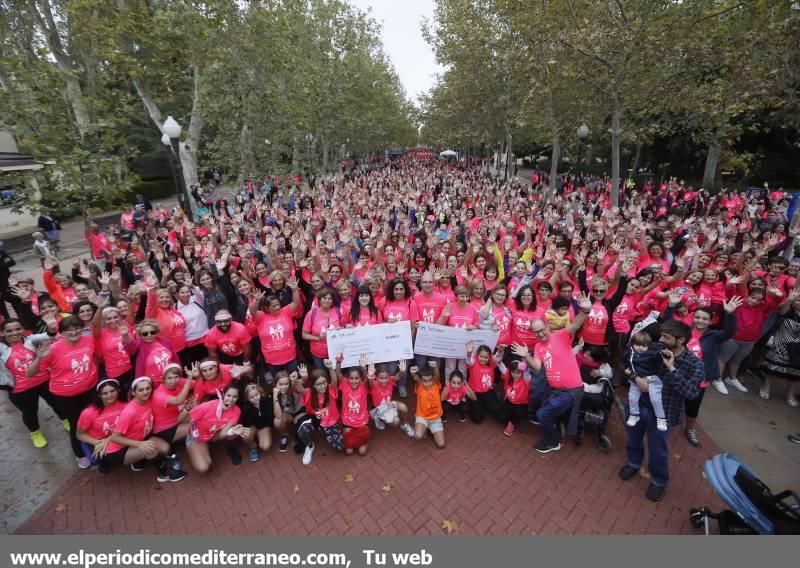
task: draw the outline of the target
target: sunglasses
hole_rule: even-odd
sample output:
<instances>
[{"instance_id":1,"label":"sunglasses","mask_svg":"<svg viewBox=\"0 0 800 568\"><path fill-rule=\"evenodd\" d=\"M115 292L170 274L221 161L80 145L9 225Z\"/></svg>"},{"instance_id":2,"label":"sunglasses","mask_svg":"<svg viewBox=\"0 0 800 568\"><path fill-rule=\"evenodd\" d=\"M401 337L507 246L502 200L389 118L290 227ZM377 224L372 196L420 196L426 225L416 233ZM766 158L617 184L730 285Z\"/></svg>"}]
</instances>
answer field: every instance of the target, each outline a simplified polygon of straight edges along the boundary
<instances>
[{"instance_id":1,"label":"sunglasses","mask_svg":"<svg viewBox=\"0 0 800 568\"><path fill-rule=\"evenodd\" d=\"M154 331L144 331L140 332L140 334L141 337L148 337L157 335L158 332Z\"/></svg>"},{"instance_id":2,"label":"sunglasses","mask_svg":"<svg viewBox=\"0 0 800 568\"><path fill-rule=\"evenodd\" d=\"M227 320L222 320L215 322L219 325L230 325L232 321L231 319Z\"/></svg>"},{"instance_id":3,"label":"sunglasses","mask_svg":"<svg viewBox=\"0 0 800 568\"><path fill-rule=\"evenodd\" d=\"M596 293L603 293L607 291L607 289L598 288L594 288L592 291Z\"/></svg>"}]
</instances>

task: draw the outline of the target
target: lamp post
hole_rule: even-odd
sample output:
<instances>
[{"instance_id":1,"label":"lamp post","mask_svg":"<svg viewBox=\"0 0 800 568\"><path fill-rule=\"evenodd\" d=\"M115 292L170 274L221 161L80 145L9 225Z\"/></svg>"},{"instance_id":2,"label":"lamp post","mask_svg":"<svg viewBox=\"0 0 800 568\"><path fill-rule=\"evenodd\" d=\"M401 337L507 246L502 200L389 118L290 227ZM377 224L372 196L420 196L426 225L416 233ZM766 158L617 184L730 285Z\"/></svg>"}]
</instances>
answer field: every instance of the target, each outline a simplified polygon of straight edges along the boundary
<instances>
[{"instance_id":1,"label":"lamp post","mask_svg":"<svg viewBox=\"0 0 800 568\"><path fill-rule=\"evenodd\" d=\"M187 194L180 155L179 140L182 129L172 116L168 116L162 127L163 134L161 140L166 145L171 147L171 151L170 155L173 168L173 173L176 183L176 190L178 197L179 204L186 214L189 219L193 220L192 210Z\"/></svg>"},{"instance_id":2,"label":"lamp post","mask_svg":"<svg viewBox=\"0 0 800 568\"><path fill-rule=\"evenodd\" d=\"M582 152L585 140L589 134L589 128L584 122L577 128L577 135L579 139L579 148L577 164L580 164L583 160Z\"/></svg>"}]
</instances>

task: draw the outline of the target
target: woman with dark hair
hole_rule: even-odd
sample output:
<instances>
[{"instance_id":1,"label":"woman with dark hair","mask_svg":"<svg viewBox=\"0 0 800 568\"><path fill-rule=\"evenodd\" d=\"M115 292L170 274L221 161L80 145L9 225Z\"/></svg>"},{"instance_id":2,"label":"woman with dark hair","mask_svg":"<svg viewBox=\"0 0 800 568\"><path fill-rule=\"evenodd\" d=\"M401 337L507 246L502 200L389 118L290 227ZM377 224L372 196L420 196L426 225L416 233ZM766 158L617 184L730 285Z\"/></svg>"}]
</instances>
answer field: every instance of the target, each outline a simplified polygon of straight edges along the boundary
<instances>
[{"instance_id":1,"label":"woman with dark hair","mask_svg":"<svg viewBox=\"0 0 800 568\"><path fill-rule=\"evenodd\" d=\"M771 338L767 343L768 349L762 363L762 370L771 377L782 379L788 382L786 401L789 405L796 408L800 405L797 398L797 386L800 381L800 288L794 288L789 294L787 302L780 307L779 314L781 318ZM760 397L768 400L770 393L770 383L771 379L767 376L759 392Z\"/></svg>"},{"instance_id":2,"label":"woman with dark hair","mask_svg":"<svg viewBox=\"0 0 800 568\"><path fill-rule=\"evenodd\" d=\"M114 379L106 379L97 383L92 402L82 411L78 420L77 438L81 443L85 455L94 465L105 457L110 439L116 425L117 419L127 405L120 398L120 383ZM107 469L101 466L100 473L106 473Z\"/></svg>"},{"instance_id":3,"label":"woman with dark hair","mask_svg":"<svg viewBox=\"0 0 800 568\"><path fill-rule=\"evenodd\" d=\"M297 347L294 334L294 319L301 306L299 291L293 283L293 302L283 307L278 296L271 295L264 296L263 292L258 293L250 303L249 309L252 320L257 328L261 347L261 351L268 370L274 377L277 372L284 370L291 372L297 370ZM267 306L265 310L259 310L259 305Z\"/></svg>"},{"instance_id":4,"label":"woman with dark hair","mask_svg":"<svg viewBox=\"0 0 800 568\"><path fill-rule=\"evenodd\" d=\"M82 334L87 335L92 334L92 321L94 318L97 311L97 306L89 300L81 300L76 302L72 306L72 314L80 319L83 325Z\"/></svg>"},{"instance_id":5,"label":"woman with dark hair","mask_svg":"<svg viewBox=\"0 0 800 568\"><path fill-rule=\"evenodd\" d=\"M34 360L39 346L54 339L57 328L55 319L50 318L50 333L25 336L22 324L17 319L7 319L0 326L0 335L3 341L0 345L0 384L11 387L8 400L22 413L23 422L30 432L33 445L37 448L44 448L48 442L41 430L38 415L39 398L44 399L63 422L65 429L70 428L57 398L49 389L49 374L43 369L30 378L26 374L26 370Z\"/></svg>"},{"instance_id":6,"label":"woman with dark hair","mask_svg":"<svg viewBox=\"0 0 800 568\"><path fill-rule=\"evenodd\" d=\"M249 436L249 429L240 424L241 410L236 404L239 399L239 386L230 383L221 393L221 397L199 405L190 411L191 425L186 441L187 453L195 471L199 473L206 473L210 469L212 462L209 444L215 441L226 440L227 450L234 464L238 465L241 461L241 457L233 444L236 437L245 438ZM238 463L235 456L238 456Z\"/></svg>"},{"instance_id":7,"label":"woman with dark hair","mask_svg":"<svg viewBox=\"0 0 800 568\"><path fill-rule=\"evenodd\" d=\"M324 287L317 291L315 297L318 305L311 308L303 320L302 333L302 338L309 342L311 357L315 368L324 369L324 361L328 356L326 336L328 330L334 330L342 327L342 317L339 308L335 306L337 294L332 289Z\"/></svg>"},{"instance_id":8,"label":"woman with dark hair","mask_svg":"<svg viewBox=\"0 0 800 568\"><path fill-rule=\"evenodd\" d=\"M372 325L384 323L384 319L382 314L377 308L371 291L368 286L362 285L358 288L356 301L352 302L349 313L344 314L344 322L347 327L360 327L366 325Z\"/></svg>"},{"instance_id":9,"label":"woman with dark hair","mask_svg":"<svg viewBox=\"0 0 800 568\"><path fill-rule=\"evenodd\" d=\"M47 371L50 381L50 391L56 396L69 423L70 439L73 452L80 468L85 469L91 465L76 437L78 419L83 409L91 402L94 389L98 379L98 370L95 362L96 344L93 335L82 335L83 324L77 316L69 316L59 323L60 340L50 345L45 343L40 346L35 359L26 370L26 377L32 378L38 375L40 368Z\"/></svg>"}]
</instances>

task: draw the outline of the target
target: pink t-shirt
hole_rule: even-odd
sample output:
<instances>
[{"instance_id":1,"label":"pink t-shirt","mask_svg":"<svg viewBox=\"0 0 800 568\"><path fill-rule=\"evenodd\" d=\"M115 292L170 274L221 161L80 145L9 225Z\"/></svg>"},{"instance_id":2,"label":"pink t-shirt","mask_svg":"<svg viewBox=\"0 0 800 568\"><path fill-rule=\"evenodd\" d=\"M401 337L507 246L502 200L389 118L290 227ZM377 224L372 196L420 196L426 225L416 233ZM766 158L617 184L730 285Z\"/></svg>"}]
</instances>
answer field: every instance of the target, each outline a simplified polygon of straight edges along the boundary
<instances>
[{"instance_id":1,"label":"pink t-shirt","mask_svg":"<svg viewBox=\"0 0 800 568\"><path fill-rule=\"evenodd\" d=\"M180 361L173 358L171 351L160 343L154 341L146 358L144 366L144 374L150 378L153 382L154 387L158 386L161 382L164 371L169 363L173 363L180 364Z\"/></svg>"},{"instance_id":2,"label":"pink t-shirt","mask_svg":"<svg viewBox=\"0 0 800 568\"><path fill-rule=\"evenodd\" d=\"M587 343L594 345L606 345L606 335L608 320L608 313L604 305L599 301L595 301L590 311L585 320L580 332L580 337Z\"/></svg>"},{"instance_id":3,"label":"pink t-shirt","mask_svg":"<svg viewBox=\"0 0 800 568\"><path fill-rule=\"evenodd\" d=\"M512 314L513 318L511 326L512 332L512 342L523 344L530 349L538 342L538 337L531 330L531 322L535 319L542 319L535 311L519 310L512 308Z\"/></svg>"},{"instance_id":4,"label":"pink t-shirt","mask_svg":"<svg viewBox=\"0 0 800 568\"><path fill-rule=\"evenodd\" d=\"M479 323L479 315L478 310L474 305L469 303L462 307L457 303L450 305L450 315L446 323L449 327L464 328L469 326L473 328L477 327Z\"/></svg>"},{"instance_id":5,"label":"pink t-shirt","mask_svg":"<svg viewBox=\"0 0 800 568\"><path fill-rule=\"evenodd\" d=\"M445 401L451 403L449 404L457 405L464 401L467 393L467 388L466 384L462 383L461 387L455 388L448 383L448 393Z\"/></svg>"},{"instance_id":6,"label":"pink t-shirt","mask_svg":"<svg viewBox=\"0 0 800 568\"><path fill-rule=\"evenodd\" d=\"M420 321L431 323L435 323L441 315L443 309L447 302L444 296L435 292L429 297L420 292L413 296L412 302L416 305Z\"/></svg>"},{"instance_id":7,"label":"pink t-shirt","mask_svg":"<svg viewBox=\"0 0 800 568\"><path fill-rule=\"evenodd\" d=\"M122 341L122 336L118 330L114 331L106 328L102 329L97 343L99 351L104 361L106 372L109 378L116 378L124 374L132 368L130 357Z\"/></svg>"},{"instance_id":8,"label":"pink t-shirt","mask_svg":"<svg viewBox=\"0 0 800 568\"><path fill-rule=\"evenodd\" d=\"M258 318L257 326L260 339L262 353L266 362L271 365L284 365L296 358L296 344L293 333L294 327L293 315L295 311L289 306L281 308L279 314L261 313Z\"/></svg>"},{"instance_id":9,"label":"pink t-shirt","mask_svg":"<svg viewBox=\"0 0 800 568\"><path fill-rule=\"evenodd\" d=\"M116 425L118 418L127 405L127 404L118 400L115 403L100 410L93 404L86 407L81 413L78 420L78 428L84 430L91 436L97 439L102 439L106 438L112 434Z\"/></svg>"},{"instance_id":10,"label":"pink t-shirt","mask_svg":"<svg viewBox=\"0 0 800 568\"><path fill-rule=\"evenodd\" d=\"M579 367L575 355L572 350L572 338L566 329L551 334L547 341L537 343L534 349L534 356L541 361L544 367L548 383L552 388L567 389L581 387L583 383L581 377Z\"/></svg>"},{"instance_id":11,"label":"pink t-shirt","mask_svg":"<svg viewBox=\"0 0 800 568\"><path fill-rule=\"evenodd\" d=\"M219 330L216 326L210 329L205 338L205 346L209 349L213 348L220 352L232 357L236 357L242 354L245 346L249 344L251 338L244 325L234 321L235 322L231 322L229 330L225 333Z\"/></svg>"},{"instance_id":12,"label":"pink t-shirt","mask_svg":"<svg viewBox=\"0 0 800 568\"><path fill-rule=\"evenodd\" d=\"M504 306L499 306L493 305L491 311L494 316L494 326L496 326L500 333L497 343L497 345L508 346L511 341L511 311Z\"/></svg>"},{"instance_id":13,"label":"pink t-shirt","mask_svg":"<svg viewBox=\"0 0 800 568\"><path fill-rule=\"evenodd\" d=\"M477 355L473 355L476 359L475 363L468 368L468 382L471 389L476 393L480 393L487 392L493 388L495 371L496 366L492 357L487 365L482 365L477 360Z\"/></svg>"},{"instance_id":14,"label":"pink t-shirt","mask_svg":"<svg viewBox=\"0 0 800 568\"><path fill-rule=\"evenodd\" d=\"M637 314L636 308L638 294L626 294L612 314L612 324L616 333L628 333L631 329L631 322Z\"/></svg>"},{"instance_id":15,"label":"pink t-shirt","mask_svg":"<svg viewBox=\"0 0 800 568\"><path fill-rule=\"evenodd\" d=\"M358 427L366 425L369 420L369 416L367 402L368 390L366 385L362 379L361 383L354 390L346 378L340 383L339 388L342 394L342 422L344 426L351 427Z\"/></svg>"},{"instance_id":16,"label":"pink t-shirt","mask_svg":"<svg viewBox=\"0 0 800 568\"><path fill-rule=\"evenodd\" d=\"M197 400L202 400L207 397L216 399L218 390L223 391L232 382L233 378L231 372L233 365L219 364L218 378L212 381L202 380L198 380L194 386L194 395Z\"/></svg>"},{"instance_id":17,"label":"pink t-shirt","mask_svg":"<svg viewBox=\"0 0 800 568\"><path fill-rule=\"evenodd\" d=\"M529 399L530 383L523 378L521 378L515 381L511 379L510 372L507 372L503 377L504 380L505 396L512 404L528 405Z\"/></svg>"},{"instance_id":18,"label":"pink t-shirt","mask_svg":"<svg viewBox=\"0 0 800 568\"><path fill-rule=\"evenodd\" d=\"M368 325L375 325L384 323L382 314L379 310L376 314L371 313L368 309L363 308L359 310L358 321L353 321L350 312L343 312L343 316L344 324L353 327L360 327Z\"/></svg>"},{"instance_id":19,"label":"pink t-shirt","mask_svg":"<svg viewBox=\"0 0 800 568\"><path fill-rule=\"evenodd\" d=\"M400 300L387 301L383 307L383 316L387 322L406 321L417 322L419 318L417 307L415 303L411 300L402 299Z\"/></svg>"},{"instance_id":20,"label":"pink t-shirt","mask_svg":"<svg viewBox=\"0 0 800 568\"><path fill-rule=\"evenodd\" d=\"M385 386L382 386L377 379L372 381L372 386L370 390L371 399L374 407L377 407L384 403L392 402L393 392L396 382L395 378L389 378Z\"/></svg>"},{"instance_id":21,"label":"pink t-shirt","mask_svg":"<svg viewBox=\"0 0 800 568\"><path fill-rule=\"evenodd\" d=\"M40 385L49 379L49 375L46 368L40 365L38 373L30 378L26 378L26 372L31 363L35 360L36 356L35 352L26 348L23 343L19 343L11 347L11 353L6 363L6 367L11 373L15 381L15 385L11 393L20 393Z\"/></svg>"},{"instance_id":22,"label":"pink t-shirt","mask_svg":"<svg viewBox=\"0 0 800 568\"><path fill-rule=\"evenodd\" d=\"M234 425L238 423L241 415L241 409L235 404L229 408L222 410L220 416L217 415L219 400L212 400L199 405L190 411L191 423L190 436L200 442L207 442L213 439L217 433L228 425Z\"/></svg>"},{"instance_id":23,"label":"pink t-shirt","mask_svg":"<svg viewBox=\"0 0 800 568\"><path fill-rule=\"evenodd\" d=\"M54 394L61 396L75 396L91 389L97 384L98 372L94 357L96 347L94 338L90 335L80 336L78 343L72 347L64 340L58 340L51 346L49 354L40 362L40 368L49 369L50 377L50 391Z\"/></svg>"},{"instance_id":24,"label":"pink t-shirt","mask_svg":"<svg viewBox=\"0 0 800 568\"><path fill-rule=\"evenodd\" d=\"M113 431L127 438L136 441L144 441L151 434L153 427L153 412L150 406L150 401L144 404L141 404L134 400L127 404L118 417ZM125 446L111 442L107 445L107 453L113 453L121 449Z\"/></svg>"},{"instance_id":25,"label":"pink t-shirt","mask_svg":"<svg viewBox=\"0 0 800 568\"><path fill-rule=\"evenodd\" d=\"M315 410L311 404L311 395L318 396L318 400L320 407L323 403L323 397L317 394L313 388L308 388L304 391L302 401L307 413L316 416L320 421L321 427L330 427L336 425L339 420L339 412L336 403L338 392L330 385L328 390L329 396L329 402L327 406Z\"/></svg>"},{"instance_id":26,"label":"pink t-shirt","mask_svg":"<svg viewBox=\"0 0 800 568\"><path fill-rule=\"evenodd\" d=\"M181 406L172 406L168 404L168 401L178 395L182 390L187 380L182 378L179 382L174 390L169 390L163 383L154 390L151 399L151 406L154 416L154 421L153 432L160 432L167 430L177 425L181 410Z\"/></svg>"},{"instance_id":27,"label":"pink t-shirt","mask_svg":"<svg viewBox=\"0 0 800 568\"><path fill-rule=\"evenodd\" d=\"M341 321L339 313L336 309L330 309L327 313L323 313L322 309L318 308L312 308L305 316L302 329L303 331L319 337L323 330L332 330L341 328ZM328 357L327 341L324 336L319 340L314 340L309 342L311 354L317 357L324 358Z\"/></svg>"}]
</instances>

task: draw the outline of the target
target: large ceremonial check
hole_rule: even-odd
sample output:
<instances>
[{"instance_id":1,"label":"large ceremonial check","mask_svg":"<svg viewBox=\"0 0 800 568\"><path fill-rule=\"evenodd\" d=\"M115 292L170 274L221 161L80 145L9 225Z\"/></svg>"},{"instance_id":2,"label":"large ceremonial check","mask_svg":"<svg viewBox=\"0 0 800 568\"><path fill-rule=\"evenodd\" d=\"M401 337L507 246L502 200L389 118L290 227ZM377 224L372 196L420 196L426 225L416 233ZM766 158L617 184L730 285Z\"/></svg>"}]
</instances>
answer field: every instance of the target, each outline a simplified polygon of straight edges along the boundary
<instances>
[{"instance_id":1,"label":"large ceremonial check","mask_svg":"<svg viewBox=\"0 0 800 568\"><path fill-rule=\"evenodd\" d=\"M470 341L474 342L475 350L481 345L485 345L494 351L499 335L499 331L487 330L471 330L421 322L418 325L414 349L414 353L422 355L462 359L466 357L466 344Z\"/></svg>"},{"instance_id":2,"label":"large ceremonial check","mask_svg":"<svg viewBox=\"0 0 800 568\"><path fill-rule=\"evenodd\" d=\"M368 361L375 363L412 359L413 355L411 329L409 320L399 322L327 331L327 344L329 356L334 359L339 353L344 353L343 367L358 366L361 354L366 354Z\"/></svg>"}]
</instances>

